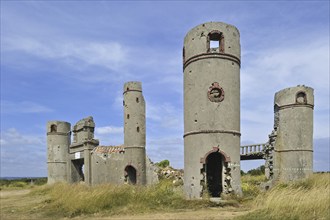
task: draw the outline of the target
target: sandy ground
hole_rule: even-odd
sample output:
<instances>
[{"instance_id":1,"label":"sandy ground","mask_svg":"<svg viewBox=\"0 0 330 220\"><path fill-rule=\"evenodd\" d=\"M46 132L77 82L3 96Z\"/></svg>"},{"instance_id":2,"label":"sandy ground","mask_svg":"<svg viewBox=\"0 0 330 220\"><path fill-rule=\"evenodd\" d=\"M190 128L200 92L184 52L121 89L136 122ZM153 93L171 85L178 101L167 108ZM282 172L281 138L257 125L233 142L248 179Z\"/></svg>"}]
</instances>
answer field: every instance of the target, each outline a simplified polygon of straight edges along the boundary
<instances>
[{"instance_id":1,"label":"sandy ground","mask_svg":"<svg viewBox=\"0 0 330 220\"><path fill-rule=\"evenodd\" d=\"M217 220L215 219L223 220L232 219L238 216L246 214L250 212L242 208L236 208L232 207L226 208L221 208L217 207L215 208L211 208L196 210L188 210L172 212L156 213L133 215L112 216L110 217L99 214L96 214L92 216L81 216L73 218L61 218L64 219L70 219L99 220L113 219L116 220L155 220L166 220L170 219L177 220L184 220L182 219L195 220L199 219L208 220ZM47 197L39 195L29 195L30 190L24 189L26 190L12 190L0 191L0 220L6 220L29 219L33 220L44 219L59 219L57 218L45 218L41 210Z\"/></svg>"}]
</instances>

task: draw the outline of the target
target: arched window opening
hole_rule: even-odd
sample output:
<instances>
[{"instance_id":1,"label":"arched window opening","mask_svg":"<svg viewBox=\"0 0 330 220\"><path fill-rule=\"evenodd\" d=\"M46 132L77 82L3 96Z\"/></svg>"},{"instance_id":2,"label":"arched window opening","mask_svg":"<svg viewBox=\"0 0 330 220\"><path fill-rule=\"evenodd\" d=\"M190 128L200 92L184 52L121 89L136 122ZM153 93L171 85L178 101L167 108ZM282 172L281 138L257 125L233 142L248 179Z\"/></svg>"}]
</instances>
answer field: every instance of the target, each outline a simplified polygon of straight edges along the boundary
<instances>
[{"instance_id":1,"label":"arched window opening","mask_svg":"<svg viewBox=\"0 0 330 220\"><path fill-rule=\"evenodd\" d=\"M222 173L223 165L223 157L219 152L215 152L208 155L205 162L206 182L207 188L210 196L215 197L220 197L221 194L223 190L222 181L223 183L223 177Z\"/></svg>"},{"instance_id":2,"label":"arched window opening","mask_svg":"<svg viewBox=\"0 0 330 220\"><path fill-rule=\"evenodd\" d=\"M132 166L128 165L127 167L126 165L125 172L125 182L129 184L135 185L137 181L136 176L137 176L136 173L136 169Z\"/></svg>"},{"instance_id":3,"label":"arched window opening","mask_svg":"<svg viewBox=\"0 0 330 220\"><path fill-rule=\"evenodd\" d=\"M54 124L52 124L50 128L51 131L49 132L57 132L57 126Z\"/></svg>"},{"instance_id":4,"label":"arched window opening","mask_svg":"<svg viewBox=\"0 0 330 220\"><path fill-rule=\"evenodd\" d=\"M307 98L305 93L303 92L298 92L296 96L296 103L301 104L306 104L307 102Z\"/></svg>"},{"instance_id":5,"label":"arched window opening","mask_svg":"<svg viewBox=\"0 0 330 220\"><path fill-rule=\"evenodd\" d=\"M208 34L207 43L207 52L216 52L223 53L224 51L224 38L222 33L218 31L213 31Z\"/></svg>"}]
</instances>

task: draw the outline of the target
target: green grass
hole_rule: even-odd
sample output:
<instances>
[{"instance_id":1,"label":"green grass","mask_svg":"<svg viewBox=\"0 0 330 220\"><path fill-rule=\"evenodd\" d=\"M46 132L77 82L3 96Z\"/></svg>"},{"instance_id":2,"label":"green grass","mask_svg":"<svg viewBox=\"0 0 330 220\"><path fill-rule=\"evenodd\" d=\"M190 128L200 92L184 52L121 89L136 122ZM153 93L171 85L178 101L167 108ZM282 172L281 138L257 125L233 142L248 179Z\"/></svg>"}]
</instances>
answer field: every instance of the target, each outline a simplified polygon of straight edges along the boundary
<instances>
[{"instance_id":1,"label":"green grass","mask_svg":"<svg viewBox=\"0 0 330 220\"><path fill-rule=\"evenodd\" d=\"M264 175L255 176L253 175L243 175L241 178L241 184L243 195L244 195L243 200L250 200L255 198L255 197L261 193L261 190L259 186L261 183L266 181L266 179Z\"/></svg>"},{"instance_id":2,"label":"green grass","mask_svg":"<svg viewBox=\"0 0 330 220\"><path fill-rule=\"evenodd\" d=\"M43 185L47 183L47 178L45 177L41 177L43 178L23 178L11 180L4 179L0 179L0 190L7 189L5 190L16 189L20 189L33 188L34 186L38 186Z\"/></svg>"}]
</instances>

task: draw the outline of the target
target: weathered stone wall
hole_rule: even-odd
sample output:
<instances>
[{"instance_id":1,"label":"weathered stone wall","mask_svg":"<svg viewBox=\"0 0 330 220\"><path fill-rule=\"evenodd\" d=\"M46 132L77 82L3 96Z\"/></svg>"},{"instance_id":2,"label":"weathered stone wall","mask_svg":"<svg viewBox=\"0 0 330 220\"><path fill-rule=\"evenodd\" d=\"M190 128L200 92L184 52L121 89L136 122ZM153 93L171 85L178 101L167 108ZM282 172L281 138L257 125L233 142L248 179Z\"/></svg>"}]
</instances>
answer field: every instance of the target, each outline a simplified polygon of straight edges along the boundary
<instances>
[{"instance_id":1,"label":"weathered stone wall","mask_svg":"<svg viewBox=\"0 0 330 220\"><path fill-rule=\"evenodd\" d=\"M108 183L117 184L124 184L125 180L124 171L125 166L124 159L124 146L99 146L94 148L92 152L91 160L92 168L92 185Z\"/></svg>"},{"instance_id":2,"label":"weathered stone wall","mask_svg":"<svg viewBox=\"0 0 330 220\"><path fill-rule=\"evenodd\" d=\"M70 127L70 123L62 121L48 121L47 126L47 153L48 175L48 184L50 184L61 181L67 181L68 175L67 176L68 168L67 160L68 156L68 151L71 140Z\"/></svg>"},{"instance_id":3,"label":"weathered stone wall","mask_svg":"<svg viewBox=\"0 0 330 220\"><path fill-rule=\"evenodd\" d=\"M184 40L183 57L184 79L184 188L187 198L200 198L208 185L207 180L207 167L208 155L217 152L221 154L221 184L222 192L230 192L241 193L240 182L240 39L239 32L236 27L220 22L209 22L198 26L189 31ZM215 46L211 43L215 41Z\"/></svg>"},{"instance_id":4,"label":"weathered stone wall","mask_svg":"<svg viewBox=\"0 0 330 220\"><path fill-rule=\"evenodd\" d=\"M304 86L299 86L295 87L287 88L276 93L274 104L278 112L275 111L275 116L279 118L277 120L278 127L274 126L277 134L274 149L275 153L274 162L274 179L282 181L290 181L305 178L313 173L313 125L314 91L312 88Z\"/></svg>"}]
</instances>

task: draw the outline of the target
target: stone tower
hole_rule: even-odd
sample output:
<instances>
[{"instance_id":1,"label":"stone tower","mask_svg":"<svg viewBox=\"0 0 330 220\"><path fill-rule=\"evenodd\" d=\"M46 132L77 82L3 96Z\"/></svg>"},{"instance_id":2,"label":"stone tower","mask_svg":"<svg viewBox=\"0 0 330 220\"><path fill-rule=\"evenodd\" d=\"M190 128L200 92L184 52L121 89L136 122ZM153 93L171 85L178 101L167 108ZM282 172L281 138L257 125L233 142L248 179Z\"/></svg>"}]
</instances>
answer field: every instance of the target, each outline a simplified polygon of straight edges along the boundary
<instances>
[{"instance_id":1,"label":"stone tower","mask_svg":"<svg viewBox=\"0 0 330 220\"><path fill-rule=\"evenodd\" d=\"M49 121L47 124L47 153L48 175L48 184L50 184L61 181L68 181L68 176L67 174L68 170L68 155L70 143L71 142L70 123L61 121Z\"/></svg>"},{"instance_id":2,"label":"stone tower","mask_svg":"<svg viewBox=\"0 0 330 220\"><path fill-rule=\"evenodd\" d=\"M240 179L240 59L240 37L238 29L234 26L219 22L210 22L199 25L188 32L184 39L183 56L184 84L184 188L187 199L202 198L203 193L208 192L211 197L219 197L223 193L232 193L241 194Z\"/></svg>"},{"instance_id":3,"label":"stone tower","mask_svg":"<svg viewBox=\"0 0 330 220\"><path fill-rule=\"evenodd\" d=\"M123 103L124 107L124 136L125 158L126 163L124 172L126 181L131 184L138 184L142 185L146 184L146 153L145 149L146 141L146 133L145 110L145 103L144 98L142 94L142 87L141 82L128 82L124 84L124 89L123 93L124 99Z\"/></svg>"},{"instance_id":4,"label":"stone tower","mask_svg":"<svg viewBox=\"0 0 330 220\"><path fill-rule=\"evenodd\" d=\"M305 178L313 173L313 125L314 91L312 88L304 86L299 86L295 87L287 88L280 91L275 94L274 107L275 117L274 128L276 136L274 150L274 179L286 182L288 181Z\"/></svg>"}]
</instances>

